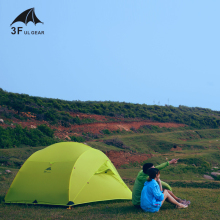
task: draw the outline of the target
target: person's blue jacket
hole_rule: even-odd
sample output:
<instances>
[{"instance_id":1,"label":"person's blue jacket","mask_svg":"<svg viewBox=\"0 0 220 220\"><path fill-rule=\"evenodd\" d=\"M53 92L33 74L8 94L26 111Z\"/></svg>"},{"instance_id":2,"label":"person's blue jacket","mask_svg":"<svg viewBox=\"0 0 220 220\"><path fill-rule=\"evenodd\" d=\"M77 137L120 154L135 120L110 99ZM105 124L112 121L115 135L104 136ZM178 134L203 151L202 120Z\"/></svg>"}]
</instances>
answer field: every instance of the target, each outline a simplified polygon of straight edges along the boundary
<instances>
[{"instance_id":1,"label":"person's blue jacket","mask_svg":"<svg viewBox=\"0 0 220 220\"><path fill-rule=\"evenodd\" d=\"M140 205L142 209L146 212L155 212L159 211L160 208L162 204L163 198L164 200L164 195L161 191L159 186L157 182L154 179L148 182L147 180L144 184L143 191L142 189L141 196L141 201Z\"/></svg>"}]
</instances>

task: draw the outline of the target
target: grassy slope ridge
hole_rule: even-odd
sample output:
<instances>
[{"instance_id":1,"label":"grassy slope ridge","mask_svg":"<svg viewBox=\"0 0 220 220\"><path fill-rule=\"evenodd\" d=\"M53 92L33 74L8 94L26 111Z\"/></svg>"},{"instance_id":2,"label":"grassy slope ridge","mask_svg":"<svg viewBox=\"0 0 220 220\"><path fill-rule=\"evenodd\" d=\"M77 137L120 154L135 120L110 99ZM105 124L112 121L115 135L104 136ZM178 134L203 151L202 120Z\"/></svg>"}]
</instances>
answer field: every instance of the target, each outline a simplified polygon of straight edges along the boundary
<instances>
[{"instance_id":1,"label":"grassy slope ridge","mask_svg":"<svg viewBox=\"0 0 220 220\"><path fill-rule=\"evenodd\" d=\"M15 117L26 120L19 114L22 112L29 112L35 115L38 120L44 120L54 124L59 123L65 126L72 124L90 123L92 121L88 119L81 120L76 117L72 117L68 112L81 112L91 114L115 116L121 118L132 120L134 118L147 119L160 122L173 122L186 124L198 128L206 128L204 127L215 128L220 126L220 111L213 111L209 109L201 108L191 108L184 106L175 107L171 106L164 106L140 104L136 104L121 102L114 102L108 101L102 102L88 101L84 102L80 101L67 101L56 99L34 97L24 94L11 93L0 89L0 106L2 106L0 115L9 119ZM12 112L9 112L10 108L20 113L17 115Z\"/></svg>"}]
</instances>

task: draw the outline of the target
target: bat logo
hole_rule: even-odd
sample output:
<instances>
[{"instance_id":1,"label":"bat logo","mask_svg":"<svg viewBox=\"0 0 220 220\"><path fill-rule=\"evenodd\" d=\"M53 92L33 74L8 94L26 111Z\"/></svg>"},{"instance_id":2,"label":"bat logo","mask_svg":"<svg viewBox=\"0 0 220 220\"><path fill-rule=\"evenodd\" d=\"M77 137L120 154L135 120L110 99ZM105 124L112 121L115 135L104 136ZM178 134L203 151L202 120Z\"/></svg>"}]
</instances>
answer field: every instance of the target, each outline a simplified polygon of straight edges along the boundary
<instances>
[{"instance_id":1,"label":"bat logo","mask_svg":"<svg viewBox=\"0 0 220 220\"><path fill-rule=\"evenodd\" d=\"M19 22L23 22L26 26L27 24L27 23L31 21L32 22L36 25L38 23L42 23L42 24L44 23L40 21L37 17L35 13L34 8L30 8L32 9L29 9L23 12L19 15L16 18L11 24L10 26L15 23L21 21Z\"/></svg>"},{"instance_id":2,"label":"bat logo","mask_svg":"<svg viewBox=\"0 0 220 220\"><path fill-rule=\"evenodd\" d=\"M45 169L44 172L45 173L50 173L51 171L51 167L49 167Z\"/></svg>"}]
</instances>

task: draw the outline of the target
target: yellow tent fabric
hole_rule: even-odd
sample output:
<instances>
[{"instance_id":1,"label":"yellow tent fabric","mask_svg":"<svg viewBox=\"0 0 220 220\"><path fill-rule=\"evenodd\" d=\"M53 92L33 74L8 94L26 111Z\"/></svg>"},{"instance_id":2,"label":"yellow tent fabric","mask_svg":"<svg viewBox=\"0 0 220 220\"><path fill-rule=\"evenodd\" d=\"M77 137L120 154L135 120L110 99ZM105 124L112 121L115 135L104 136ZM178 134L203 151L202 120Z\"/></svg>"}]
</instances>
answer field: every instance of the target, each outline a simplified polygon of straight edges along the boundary
<instances>
[{"instance_id":1,"label":"yellow tent fabric","mask_svg":"<svg viewBox=\"0 0 220 220\"><path fill-rule=\"evenodd\" d=\"M130 190L121 178L116 169L107 156L102 152L96 149L90 147L84 144L73 142L61 142L50 146L36 152L30 156L21 168L15 178L5 198L5 203L31 203L55 205L65 205L69 206L92 202L119 199L131 199L132 195Z\"/></svg>"}]
</instances>

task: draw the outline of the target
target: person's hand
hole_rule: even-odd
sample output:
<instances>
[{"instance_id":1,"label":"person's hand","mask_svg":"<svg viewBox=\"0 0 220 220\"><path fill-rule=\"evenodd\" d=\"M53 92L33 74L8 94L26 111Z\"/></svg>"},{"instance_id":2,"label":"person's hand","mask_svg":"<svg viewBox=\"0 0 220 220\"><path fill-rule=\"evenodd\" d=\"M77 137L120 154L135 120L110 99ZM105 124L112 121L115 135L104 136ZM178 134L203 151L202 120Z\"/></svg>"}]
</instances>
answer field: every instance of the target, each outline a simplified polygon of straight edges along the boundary
<instances>
[{"instance_id":1,"label":"person's hand","mask_svg":"<svg viewBox=\"0 0 220 220\"><path fill-rule=\"evenodd\" d=\"M169 164L176 164L177 163L179 159L171 159L173 160L169 161Z\"/></svg>"},{"instance_id":2,"label":"person's hand","mask_svg":"<svg viewBox=\"0 0 220 220\"><path fill-rule=\"evenodd\" d=\"M158 176L156 179L157 182L161 182L160 178Z\"/></svg>"}]
</instances>

